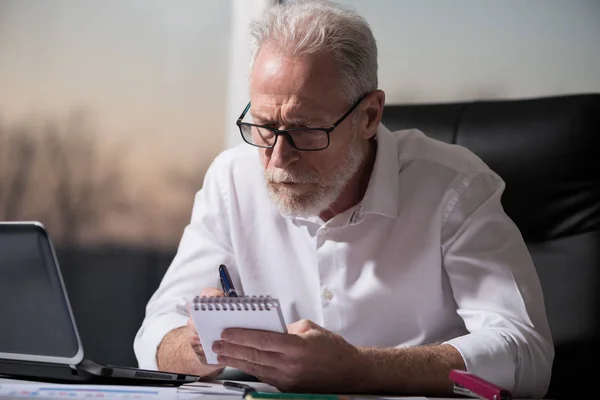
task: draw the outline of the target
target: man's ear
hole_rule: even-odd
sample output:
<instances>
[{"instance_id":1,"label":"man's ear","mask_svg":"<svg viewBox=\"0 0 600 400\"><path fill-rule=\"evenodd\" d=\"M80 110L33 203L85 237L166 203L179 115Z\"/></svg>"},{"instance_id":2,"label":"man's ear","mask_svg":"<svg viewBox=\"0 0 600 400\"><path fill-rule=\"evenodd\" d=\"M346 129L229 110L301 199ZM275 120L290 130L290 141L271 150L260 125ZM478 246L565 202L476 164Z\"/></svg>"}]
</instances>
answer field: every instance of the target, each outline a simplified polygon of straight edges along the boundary
<instances>
[{"instance_id":1,"label":"man's ear","mask_svg":"<svg viewBox=\"0 0 600 400\"><path fill-rule=\"evenodd\" d=\"M361 108L364 112L366 119L362 135L364 139L371 139L375 134L381 121L385 100L385 93L381 90L375 90L364 99Z\"/></svg>"}]
</instances>

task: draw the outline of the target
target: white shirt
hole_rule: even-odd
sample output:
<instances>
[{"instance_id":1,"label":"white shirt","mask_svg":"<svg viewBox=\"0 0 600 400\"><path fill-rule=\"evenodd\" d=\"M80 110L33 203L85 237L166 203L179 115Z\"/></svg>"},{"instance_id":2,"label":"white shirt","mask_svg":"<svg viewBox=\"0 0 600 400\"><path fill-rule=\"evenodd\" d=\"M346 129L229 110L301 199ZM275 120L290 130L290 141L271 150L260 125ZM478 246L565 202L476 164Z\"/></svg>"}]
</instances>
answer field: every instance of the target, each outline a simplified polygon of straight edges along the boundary
<instances>
[{"instance_id":1,"label":"white shirt","mask_svg":"<svg viewBox=\"0 0 600 400\"><path fill-rule=\"evenodd\" d=\"M257 149L245 144L225 151L216 158L207 172L203 187L197 194L190 223L185 229L177 254L158 289L149 302L145 319L135 339L134 348L141 368L156 369L156 349L166 332L186 324L185 298L191 299L207 287L219 287L218 264L228 265L237 291L247 295L269 295L279 298L286 323L308 318L357 346L407 347L444 341L452 345L463 355L467 370L512 391L517 396L543 397L548 387L554 353L540 284L533 264L519 230L504 212L500 202L504 187L503 181L472 153L464 148L434 140L415 130L390 133L382 124L377 133L377 155L367 191L360 204L325 223L317 217L307 219L283 217L268 197Z\"/></svg>"}]
</instances>

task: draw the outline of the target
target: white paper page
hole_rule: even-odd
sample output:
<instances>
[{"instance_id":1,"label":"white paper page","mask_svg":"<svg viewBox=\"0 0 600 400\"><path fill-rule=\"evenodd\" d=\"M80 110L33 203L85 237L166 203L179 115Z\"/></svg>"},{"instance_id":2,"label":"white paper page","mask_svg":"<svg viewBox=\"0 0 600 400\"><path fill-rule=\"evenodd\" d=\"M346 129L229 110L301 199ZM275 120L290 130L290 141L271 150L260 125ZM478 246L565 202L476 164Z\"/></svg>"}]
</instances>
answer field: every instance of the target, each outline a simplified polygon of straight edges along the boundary
<instances>
[{"instance_id":1,"label":"white paper page","mask_svg":"<svg viewBox=\"0 0 600 400\"><path fill-rule=\"evenodd\" d=\"M282 333L286 332L286 326L279 307L271 307L270 309L254 310L237 309L233 308L228 309L212 310L207 309L203 310L199 306L197 311L194 306L190 307L192 318L196 326L202 347L206 355L207 363L212 364L218 364L217 360L217 356L212 350L212 346L215 341L220 339L223 330L227 328L243 328L254 329L278 332Z\"/></svg>"}]
</instances>

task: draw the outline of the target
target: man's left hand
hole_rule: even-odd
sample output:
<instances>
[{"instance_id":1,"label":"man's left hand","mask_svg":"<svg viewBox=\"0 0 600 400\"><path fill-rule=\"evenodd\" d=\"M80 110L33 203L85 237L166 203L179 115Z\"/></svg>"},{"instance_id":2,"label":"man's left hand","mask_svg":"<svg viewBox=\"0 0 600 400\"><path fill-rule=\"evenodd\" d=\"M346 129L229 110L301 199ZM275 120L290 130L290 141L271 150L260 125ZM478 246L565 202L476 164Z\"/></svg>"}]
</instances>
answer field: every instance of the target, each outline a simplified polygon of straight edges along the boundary
<instances>
[{"instance_id":1,"label":"man's left hand","mask_svg":"<svg viewBox=\"0 0 600 400\"><path fill-rule=\"evenodd\" d=\"M266 331L232 328L224 331L220 341L213 343L213 349L218 355L219 364L236 368L284 391L343 392L356 392L361 390L355 385L365 381L364 371L369 371L357 348L345 341L342 337L331 332L308 320L301 320L289 325L287 334Z\"/></svg>"}]
</instances>

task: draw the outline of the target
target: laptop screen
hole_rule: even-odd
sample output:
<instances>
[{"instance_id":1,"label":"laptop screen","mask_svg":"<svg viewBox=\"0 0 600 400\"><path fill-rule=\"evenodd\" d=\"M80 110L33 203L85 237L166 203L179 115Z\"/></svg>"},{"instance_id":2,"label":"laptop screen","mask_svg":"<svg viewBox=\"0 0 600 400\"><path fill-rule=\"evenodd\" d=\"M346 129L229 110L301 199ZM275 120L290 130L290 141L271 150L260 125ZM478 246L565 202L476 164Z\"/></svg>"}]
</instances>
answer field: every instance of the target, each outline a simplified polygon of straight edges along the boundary
<instances>
[{"instance_id":1,"label":"laptop screen","mask_svg":"<svg viewBox=\"0 0 600 400\"><path fill-rule=\"evenodd\" d=\"M69 358L75 357L79 350L79 343L69 308L51 246L43 228L32 224L0 224L0 359L6 353L24 355Z\"/></svg>"}]
</instances>

